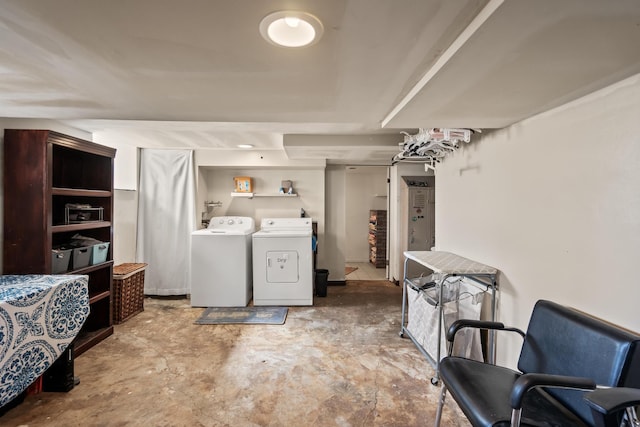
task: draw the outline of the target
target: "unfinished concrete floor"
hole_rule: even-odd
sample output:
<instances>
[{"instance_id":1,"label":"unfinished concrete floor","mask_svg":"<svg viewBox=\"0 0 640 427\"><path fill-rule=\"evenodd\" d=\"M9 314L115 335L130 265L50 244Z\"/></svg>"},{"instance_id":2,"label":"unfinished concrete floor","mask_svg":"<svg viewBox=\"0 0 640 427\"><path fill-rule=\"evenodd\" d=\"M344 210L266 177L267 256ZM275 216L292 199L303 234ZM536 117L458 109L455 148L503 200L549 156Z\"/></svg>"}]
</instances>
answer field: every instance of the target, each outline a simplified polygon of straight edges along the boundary
<instances>
[{"instance_id":1,"label":"unfinished concrete floor","mask_svg":"<svg viewBox=\"0 0 640 427\"><path fill-rule=\"evenodd\" d=\"M399 337L401 310L401 288L387 281L348 281L346 286L329 286L327 298L316 298L314 307L291 307L284 325L194 325L204 308L190 308L188 299L146 298L144 311L115 328L115 334L75 359L75 372L82 382L68 393L44 393L28 396L24 402L0 418L1 426L355 426L433 426L439 389L431 385L432 368L410 341ZM442 423L444 427L468 425L449 398Z\"/></svg>"}]
</instances>

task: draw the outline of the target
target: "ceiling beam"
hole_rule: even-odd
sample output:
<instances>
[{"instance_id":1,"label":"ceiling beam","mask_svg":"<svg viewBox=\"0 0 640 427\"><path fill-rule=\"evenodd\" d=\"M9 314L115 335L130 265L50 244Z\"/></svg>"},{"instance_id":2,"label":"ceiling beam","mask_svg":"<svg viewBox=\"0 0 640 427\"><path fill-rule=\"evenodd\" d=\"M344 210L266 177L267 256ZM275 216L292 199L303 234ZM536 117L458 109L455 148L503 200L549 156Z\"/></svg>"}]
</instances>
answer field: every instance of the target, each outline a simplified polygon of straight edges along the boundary
<instances>
[{"instance_id":1,"label":"ceiling beam","mask_svg":"<svg viewBox=\"0 0 640 427\"><path fill-rule=\"evenodd\" d=\"M489 2L438 59L427 71L424 75L381 122L381 127L385 128L389 123L427 84L446 64L471 37L492 15L504 2L504 0L490 0Z\"/></svg>"}]
</instances>

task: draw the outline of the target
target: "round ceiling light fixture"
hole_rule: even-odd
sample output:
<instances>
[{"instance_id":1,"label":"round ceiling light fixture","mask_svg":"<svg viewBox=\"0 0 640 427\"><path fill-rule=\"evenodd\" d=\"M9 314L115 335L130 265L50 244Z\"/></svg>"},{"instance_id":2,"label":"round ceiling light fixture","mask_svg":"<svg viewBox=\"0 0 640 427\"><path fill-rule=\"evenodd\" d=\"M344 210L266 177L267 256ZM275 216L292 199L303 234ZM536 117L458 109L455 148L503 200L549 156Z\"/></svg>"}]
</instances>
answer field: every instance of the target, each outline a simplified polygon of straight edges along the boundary
<instances>
[{"instance_id":1,"label":"round ceiling light fixture","mask_svg":"<svg viewBox=\"0 0 640 427\"><path fill-rule=\"evenodd\" d=\"M279 11L270 14L263 18L259 27L261 35L269 42L277 46L292 47L302 47L309 46L316 43L321 37L323 33L323 26L319 19L313 15L305 12L293 11Z\"/></svg>"},{"instance_id":2,"label":"round ceiling light fixture","mask_svg":"<svg viewBox=\"0 0 640 427\"><path fill-rule=\"evenodd\" d=\"M243 149L249 149L253 148L253 145L251 144L238 144L237 147Z\"/></svg>"}]
</instances>

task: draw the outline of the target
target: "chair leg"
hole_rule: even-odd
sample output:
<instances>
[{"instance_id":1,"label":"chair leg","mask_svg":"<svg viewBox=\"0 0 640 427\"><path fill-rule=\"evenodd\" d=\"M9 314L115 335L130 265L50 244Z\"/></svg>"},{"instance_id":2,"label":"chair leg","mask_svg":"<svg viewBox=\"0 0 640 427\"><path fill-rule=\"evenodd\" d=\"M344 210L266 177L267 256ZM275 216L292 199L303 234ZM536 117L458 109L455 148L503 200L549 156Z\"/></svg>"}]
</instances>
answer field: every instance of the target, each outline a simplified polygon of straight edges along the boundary
<instances>
[{"instance_id":1,"label":"chair leg","mask_svg":"<svg viewBox=\"0 0 640 427\"><path fill-rule=\"evenodd\" d=\"M628 425L632 427L640 426L640 421L637 415L636 411L634 407L630 407L625 409L627 420Z\"/></svg>"},{"instance_id":2,"label":"chair leg","mask_svg":"<svg viewBox=\"0 0 640 427\"><path fill-rule=\"evenodd\" d=\"M441 389L436 416L435 423L435 427L439 427L440 425L442 414L446 396L446 388L444 384L442 384Z\"/></svg>"},{"instance_id":3,"label":"chair leg","mask_svg":"<svg viewBox=\"0 0 640 427\"><path fill-rule=\"evenodd\" d=\"M518 409L512 409L511 423L510 426L513 427L520 427L522 409L520 408Z\"/></svg>"}]
</instances>

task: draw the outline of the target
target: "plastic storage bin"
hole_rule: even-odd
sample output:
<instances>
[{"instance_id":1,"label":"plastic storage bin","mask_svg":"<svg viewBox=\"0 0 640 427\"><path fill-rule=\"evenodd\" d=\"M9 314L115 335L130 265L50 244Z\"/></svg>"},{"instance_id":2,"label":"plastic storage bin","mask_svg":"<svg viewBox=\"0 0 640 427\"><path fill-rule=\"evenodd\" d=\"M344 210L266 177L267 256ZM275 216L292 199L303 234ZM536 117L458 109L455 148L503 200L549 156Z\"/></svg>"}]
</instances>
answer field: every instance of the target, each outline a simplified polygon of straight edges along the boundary
<instances>
[{"instance_id":1,"label":"plastic storage bin","mask_svg":"<svg viewBox=\"0 0 640 427\"><path fill-rule=\"evenodd\" d=\"M62 248L58 249L52 249L52 265L51 269L53 274L63 273L69 270L70 261L72 256L72 249L67 249Z\"/></svg>"},{"instance_id":2,"label":"plastic storage bin","mask_svg":"<svg viewBox=\"0 0 640 427\"><path fill-rule=\"evenodd\" d=\"M103 242L93 246L92 253L92 259L91 264L93 265L105 262L106 261L109 249L109 242Z\"/></svg>"},{"instance_id":3,"label":"plastic storage bin","mask_svg":"<svg viewBox=\"0 0 640 427\"><path fill-rule=\"evenodd\" d=\"M87 222L94 221L103 221L104 212L104 208L100 207L92 207L87 205L67 204L65 207L65 224L71 224Z\"/></svg>"},{"instance_id":4,"label":"plastic storage bin","mask_svg":"<svg viewBox=\"0 0 640 427\"><path fill-rule=\"evenodd\" d=\"M72 269L75 270L86 267L90 264L92 255L93 249L92 247L81 247L73 249L72 264Z\"/></svg>"},{"instance_id":5,"label":"plastic storage bin","mask_svg":"<svg viewBox=\"0 0 640 427\"><path fill-rule=\"evenodd\" d=\"M114 323L118 324L143 311L144 291L144 275L147 264L143 263L127 263L118 265L113 268L114 310Z\"/></svg>"}]
</instances>

